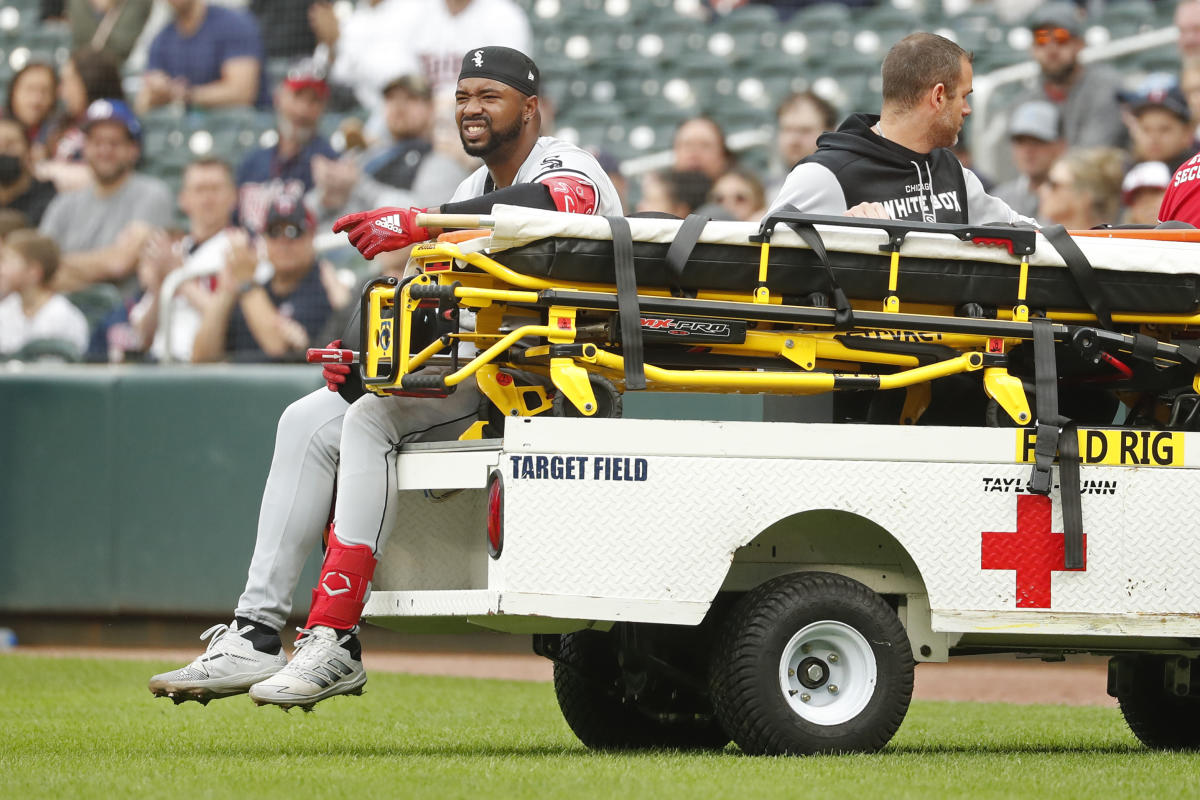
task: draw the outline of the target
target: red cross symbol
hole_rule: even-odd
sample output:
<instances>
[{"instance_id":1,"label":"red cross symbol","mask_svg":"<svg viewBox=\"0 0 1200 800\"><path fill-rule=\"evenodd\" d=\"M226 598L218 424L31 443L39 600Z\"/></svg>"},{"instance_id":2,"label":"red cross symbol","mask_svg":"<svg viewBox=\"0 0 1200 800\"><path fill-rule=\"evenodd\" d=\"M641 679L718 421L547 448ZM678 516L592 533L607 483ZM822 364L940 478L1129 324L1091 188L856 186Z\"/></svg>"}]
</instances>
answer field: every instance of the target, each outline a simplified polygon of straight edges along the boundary
<instances>
[{"instance_id":1,"label":"red cross symbol","mask_svg":"<svg viewBox=\"0 0 1200 800\"><path fill-rule=\"evenodd\" d=\"M1013 532L982 532L981 568L987 570L1016 570L1016 607L1021 608L1051 608L1051 572L1064 571L1064 535L1051 532L1051 519L1052 503L1048 497L1039 495L1019 495L1017 499L1017 530ZM1086 534L1083 538L1084 566L1081 571L1086 571Z\"/></svg>"}]
</instances>

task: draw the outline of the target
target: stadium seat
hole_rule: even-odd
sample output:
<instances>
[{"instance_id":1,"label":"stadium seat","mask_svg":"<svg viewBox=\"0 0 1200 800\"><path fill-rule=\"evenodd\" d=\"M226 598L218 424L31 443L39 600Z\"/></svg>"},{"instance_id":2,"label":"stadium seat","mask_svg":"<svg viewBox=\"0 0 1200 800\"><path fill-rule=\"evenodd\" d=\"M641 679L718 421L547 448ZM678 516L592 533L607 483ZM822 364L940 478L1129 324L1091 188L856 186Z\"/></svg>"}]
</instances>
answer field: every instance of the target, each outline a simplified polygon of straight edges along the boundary
<instances>
[{"instance_id":1,"label":"stadium seat","mask_svg":"<svg viewBox=\"0 0 1200 800\"><path fill-rule=\"evenodd\" d=\"M101 320L114 310L122 306L123 300L121 293L114 285L107 283L98 283L66 295L67 299L83 313L88 323L89 330L94 329Z\"/></svg>"},{"instance_id":2,"label":"stadium seat","mask_svg":"<svg viewBox=\"0 0 1200 800\"><path fill-rule=\"evenodd\" d=\"M1119 2L1111 2L1090 22L1107 28L1113 39L1129 36L1153 29L1156 25L1154 6L1145 0L1123 0Z\"/></svg>"},{"instance_id":3,"label":"stadium seat","mask_svg":"<svg viewBox=\"0 0 1200 800\"><path fill-rule=\"evenodd\" d=\"M23 362L66 363L75 363L81 361L83 355L78 352L75 345L63 339L42 338L29 341L6 359Z\"/></svg>"}]
</instances>

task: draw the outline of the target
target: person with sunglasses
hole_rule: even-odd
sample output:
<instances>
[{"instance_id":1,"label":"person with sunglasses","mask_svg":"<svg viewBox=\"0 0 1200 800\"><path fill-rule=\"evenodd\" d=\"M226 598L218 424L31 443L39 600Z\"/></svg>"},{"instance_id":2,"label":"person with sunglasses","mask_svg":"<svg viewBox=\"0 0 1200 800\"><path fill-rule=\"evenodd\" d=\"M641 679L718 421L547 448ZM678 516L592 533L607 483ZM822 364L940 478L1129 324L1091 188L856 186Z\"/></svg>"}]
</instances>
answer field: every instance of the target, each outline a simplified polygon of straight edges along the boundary
<instances>
[{"instance_id":1,"label":"person with sunglasses","mask_svg":"<svg viewBox=\"0 0 1200 800\"><path fill-rule=\"evenodd\" d=\"M1085 45L1083 37L1084 26L1077 7L1071 3L1057 2L1045 5L1031 14L1028 25L1033 34L1031 53L1041 70L1036 85L1016 99L1010 109L1010 114L1029 100L1047 100L1059 109L1063 138L1068 148L1105 146L1124 147L1129 135L1122 120L1117 94L1121 86L1120 78L1113 70L1097 64L1085 65L1078 59Z\"/></svg>"}]
</instances>

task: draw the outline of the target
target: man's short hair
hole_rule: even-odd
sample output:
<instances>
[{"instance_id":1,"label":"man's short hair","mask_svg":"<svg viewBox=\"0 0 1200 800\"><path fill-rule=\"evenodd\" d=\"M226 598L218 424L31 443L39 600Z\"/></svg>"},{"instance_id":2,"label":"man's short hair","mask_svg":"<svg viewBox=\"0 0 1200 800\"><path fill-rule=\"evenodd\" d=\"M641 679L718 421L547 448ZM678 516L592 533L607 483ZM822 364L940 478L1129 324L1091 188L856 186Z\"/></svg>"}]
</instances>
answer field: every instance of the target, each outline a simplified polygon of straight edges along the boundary
<instances>
[{"instance_id":1,"label":"man's short hair","mask_svg":"<svg viewBox=\"0 0 1200 800\"><path fill-rule=\"evenodd\" d=\"M913 108L927 92L940 83L952 94L957 92L964 58L971 62L973 55L948 39L938 35L924 32L909 35L892 47L885 58L882 67L882 96L885 105L892 105L903 111Z\"/></svg>"},{"instance_id":2,"label":"man's short hair","mask_svg":"<svg viewBox=\"0 0 1200 800\"><path fill-rule=\"evenodd\" d=\"M236 183L233 167L226 161L218 157L212 156L202 156L189 161L184 170L184 174L194 168L200 168L213 167L221 169L225 172L231 183Z\"/></svg>"},{"instance_id":3,"label":"man's short hair","mask_svg":"<svg viewBox=\"0 0 1200 800\"><path fill-rule=\"evenodd\" d=\"M663 184L666 193L672 203L682 204L694 211L705 203L713 182L703 172L688 170L665 169L655 174Z\"/></svg>"},{"instance_id":4,"label":"man's short hair","mask_svg":"<svg viewBox=\"0 0 1200 800\"><path fill-rule=\"evenodd\" d=\"M24 260L38 264L42 268L41 286L49 286L58 268L60 259L60 250L56 242L51 238L40 234L34 229L24 229L11 232L5 239L4 244L18 253Z\"/></svg>"},{"instance_id":5,"label":"man's short hair","mask_svg":"<svg viewBox=\"0 0 1200 800\"><path fill-rule=\"evenodd\" d=\"M821 118L822 126L825 130L833 130L837 127L838 117L837 109L827 100L811 90L790 93L777 107L776 116L777 120L794 108L806 104L812 105L817 111Z\"/></svg>"}]
</instances>

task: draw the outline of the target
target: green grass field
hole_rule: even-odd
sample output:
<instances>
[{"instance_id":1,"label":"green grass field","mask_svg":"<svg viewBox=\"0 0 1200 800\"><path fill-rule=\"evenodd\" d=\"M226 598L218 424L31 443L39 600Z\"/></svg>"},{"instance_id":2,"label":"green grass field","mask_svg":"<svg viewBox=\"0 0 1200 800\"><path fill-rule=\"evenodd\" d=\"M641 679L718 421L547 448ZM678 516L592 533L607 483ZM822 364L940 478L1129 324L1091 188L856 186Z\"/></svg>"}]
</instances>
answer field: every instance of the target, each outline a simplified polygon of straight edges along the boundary
<instances>
[{"instance_id":1,"label":"green grass field","mask_svg":"<svg viewBox=\"0 0 1200 800\"><path fill-rule=\"evenodd\" d=\"M144 686L151 673L176 664L0 656L0 797L319 798L585 798L684 797L691 799L781 796L842 800L854 798L1029 797L1194 797L1200 767L1199 755L1151 752L1140 747L1113 709L916 702L893 743L879 755L796 759L743 757L733 748L718 754L647 753L628 755L589 752L578 744L560 717L549 684L374 674L362 698L331 698L310 714L255 707L246 697L176 707L166 699L153 699Z\"/></svg>"}]
</instances>

